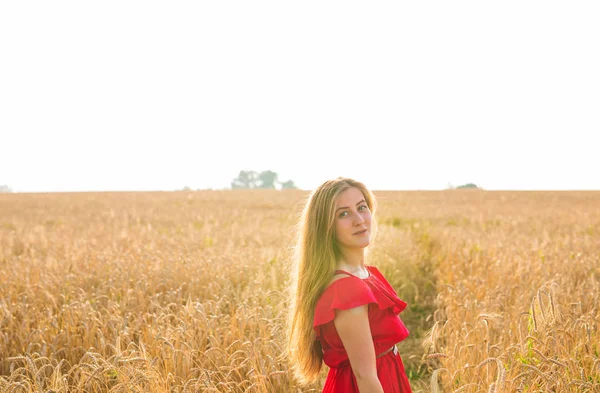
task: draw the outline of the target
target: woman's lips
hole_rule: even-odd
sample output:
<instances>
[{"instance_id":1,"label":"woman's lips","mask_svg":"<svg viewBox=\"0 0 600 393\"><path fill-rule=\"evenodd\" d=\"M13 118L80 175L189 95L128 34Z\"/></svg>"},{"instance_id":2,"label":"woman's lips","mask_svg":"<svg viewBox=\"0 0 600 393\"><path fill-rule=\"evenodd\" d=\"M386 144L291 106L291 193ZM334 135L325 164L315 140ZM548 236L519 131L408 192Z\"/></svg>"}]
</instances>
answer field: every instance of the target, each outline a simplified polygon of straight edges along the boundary
<instances>
[{"instance_id":1,"label":"woman's lips","mask_svg":"<svg viewBox=\"0 0 600 393\"><path fill-rule=\"evenodd\" d=\"M367 229L366 229L362 231L357 233L354 233L354 235L361 235L366 233L367 231Z\"/></svg>"}]
</instances>

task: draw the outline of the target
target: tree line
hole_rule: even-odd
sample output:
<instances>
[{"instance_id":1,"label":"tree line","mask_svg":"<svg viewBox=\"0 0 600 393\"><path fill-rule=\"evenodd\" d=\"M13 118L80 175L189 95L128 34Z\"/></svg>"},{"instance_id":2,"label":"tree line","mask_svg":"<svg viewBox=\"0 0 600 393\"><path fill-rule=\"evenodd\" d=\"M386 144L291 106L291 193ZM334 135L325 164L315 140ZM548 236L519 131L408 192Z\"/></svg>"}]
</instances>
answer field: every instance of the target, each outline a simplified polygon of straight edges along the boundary
<instances>
[{"instance_id":1,"label":"tree line","mask_svg":"<svg viewBox=\"0 0 600 393\"><path fill-rule=\"evenodd\" d=\"M297 188L293 180L279 181L277 173L270 170L259 172L248 170L242 170L237 177L232 180L231 185L231 189L275 189L279 187L282 189L295 189Z\"/></svg>"}]
</instances>

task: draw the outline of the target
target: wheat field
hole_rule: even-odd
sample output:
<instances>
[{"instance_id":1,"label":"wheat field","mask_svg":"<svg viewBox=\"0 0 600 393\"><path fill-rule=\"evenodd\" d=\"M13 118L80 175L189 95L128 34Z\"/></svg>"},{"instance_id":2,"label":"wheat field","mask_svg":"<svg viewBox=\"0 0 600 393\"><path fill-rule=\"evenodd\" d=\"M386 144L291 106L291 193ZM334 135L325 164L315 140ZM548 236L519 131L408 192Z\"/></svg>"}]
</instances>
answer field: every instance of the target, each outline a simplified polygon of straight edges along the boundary
<instances>
[{"instance_id":1,"label":"wheat field","mask_svg":"<svg viewBox=\"0 0 600 393\"><path fill-rule=\"evenodd\" d=\"M308 193L300 190L223 191L118 193L0 194L0 392L46 393L87 392L319 392L321 384L301 388L291 376L287 363L280 358L285 344L284 325L288 302L285 292L286 270L297 216ZM600 392L600 340L598 335L600 296L600 192L501 192L451 190L435 192L378 192L378 231L369 262L379 268L409 306L401 315L412 335L399 345L414 392Z\"/></svg>"}]
</instances>

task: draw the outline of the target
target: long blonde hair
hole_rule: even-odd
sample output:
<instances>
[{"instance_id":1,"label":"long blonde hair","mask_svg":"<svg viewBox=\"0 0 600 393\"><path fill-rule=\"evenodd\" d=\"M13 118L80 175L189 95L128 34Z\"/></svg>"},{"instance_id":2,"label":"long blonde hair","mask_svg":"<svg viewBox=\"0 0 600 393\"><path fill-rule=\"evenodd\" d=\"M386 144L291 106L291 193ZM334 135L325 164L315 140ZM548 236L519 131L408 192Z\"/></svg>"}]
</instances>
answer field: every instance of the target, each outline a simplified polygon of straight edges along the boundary
<instances>
[{"instance_id":1,"label":"long blonde hair","mask_svg":"<svg viewBox=\"0 0 600 393\"><path fill-rule=\"evenodd\" d=\"M290 272L290 285L288 289L291 303L287 323L287 337L288 341L287 354L295 377L302 384L314 383L318 379L322 364L323 356L321 344L316 338L313 326L314 310L317 301L333 277L341 253L335 239L335 203L339 194L353 186L361 191L372 215L372 234L376 233L377 226L374 217L376 206L375 196L364 184L349 178L339 177L323 183L310 194L299 219L296 229L297 234Z\"/></svg>"}]
</instances>

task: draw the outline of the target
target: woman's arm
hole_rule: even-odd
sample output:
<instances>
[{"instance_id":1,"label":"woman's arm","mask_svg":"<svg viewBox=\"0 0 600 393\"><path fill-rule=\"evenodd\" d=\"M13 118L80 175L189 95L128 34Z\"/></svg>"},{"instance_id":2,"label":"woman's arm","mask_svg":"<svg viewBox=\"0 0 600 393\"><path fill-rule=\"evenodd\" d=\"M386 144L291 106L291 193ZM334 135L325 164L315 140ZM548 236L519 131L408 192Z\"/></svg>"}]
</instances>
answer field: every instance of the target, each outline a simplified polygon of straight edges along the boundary
<instances>
[{"instance_id":1,"label":"woman's arm","mask_svg":"<svg viewBox=\"0 0 600 393\"><path fill-rule=\"evenodd\" d=\"M383 393L383 389L377 375L376 362L376 357L368 317L368 305L366 304L361 306L345 310L335 310L335 314L334 324L349 358L350 364L357 381L360 393Z\"/></svg>"}]
</instances>

